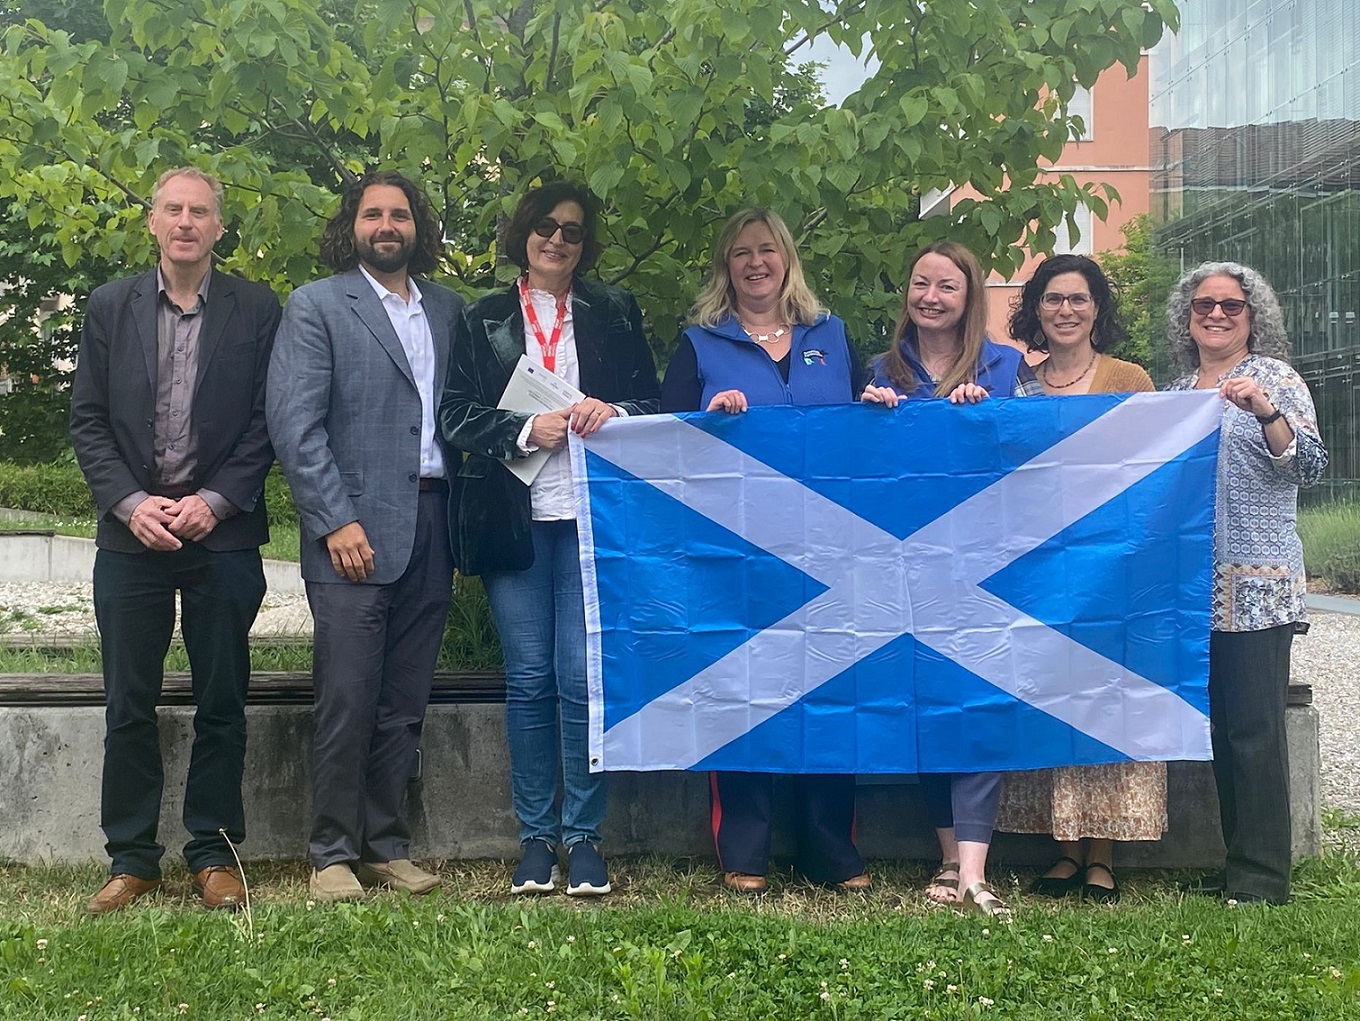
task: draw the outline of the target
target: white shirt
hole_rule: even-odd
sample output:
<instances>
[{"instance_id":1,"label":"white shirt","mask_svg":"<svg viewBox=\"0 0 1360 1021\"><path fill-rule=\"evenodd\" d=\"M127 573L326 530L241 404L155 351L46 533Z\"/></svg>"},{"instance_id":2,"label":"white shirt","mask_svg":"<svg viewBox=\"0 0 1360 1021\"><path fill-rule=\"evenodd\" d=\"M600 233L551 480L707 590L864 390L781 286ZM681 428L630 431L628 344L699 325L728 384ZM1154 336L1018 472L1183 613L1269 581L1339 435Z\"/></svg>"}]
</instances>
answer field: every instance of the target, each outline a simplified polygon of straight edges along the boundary
<instances>
[{"instance_id":1,"label":"white shirt","mask_svg":"<svg viewBox=\"0 0 1360 1021\"><path fill-rule=\"evenodd\" d=\"M569 451L565 446L551 454L530 488L532 520L575 520L576 514ZM556 353L554 374L580 390L580 372L575 340L571 297L568 293L563 325ZM550 292L530 288L529 296L539 322L546 335L550 334L557 312L557 298ZM543 365L543 351L526 317L524 326L526 354L534 364ZM523 450L538 449L527 444L527 436L532 420L521 433L520 442Z\"/></svg>"},{"instance_id":2,"label":"white shirt","mask_svg":"<svg viewBox=\"0 0 1360 1021\"><path fill-rule=\"evenodd\" d=\"M446 471L441 449L436 439L435 422L436 409L435 376L436 360L431 329L423 308L422 297L414 279L408 276L409 301L390 291L378 281L361 265L361 271L379 298L403 349L416 384L421 403L420 477L445 478Z\"/></svg>"}]
</instances>

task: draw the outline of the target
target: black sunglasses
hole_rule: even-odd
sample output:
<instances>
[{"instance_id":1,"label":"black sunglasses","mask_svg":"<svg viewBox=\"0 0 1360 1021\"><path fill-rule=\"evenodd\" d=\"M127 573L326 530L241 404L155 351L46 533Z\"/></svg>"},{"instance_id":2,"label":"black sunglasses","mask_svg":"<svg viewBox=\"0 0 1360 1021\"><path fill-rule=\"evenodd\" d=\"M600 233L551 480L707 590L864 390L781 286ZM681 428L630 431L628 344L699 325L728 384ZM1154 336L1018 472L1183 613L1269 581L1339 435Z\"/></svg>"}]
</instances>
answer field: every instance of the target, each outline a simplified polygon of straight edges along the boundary
<instances>
[{"instance_id":1,"label":"black sunglasses","mask_svg":"<svg viewBox=\"0 0 1360 1021\"><path fill-rule=\"evenodd\" d=\"M582 225L574 223L567 223L561 224L551 217L545 217L533 225L532 231L539 236L546 239L552 238L560 230L564 242L571 245L579 244L584 240L585 230Z\"/></svg>"},{"instance_id":2,"label":"black sunglasses","mask_svg":"<svg viewBox=\"0 0 1360 1021\"><path fill-rule=\"evenodd\" d=\"M1194 313L1203 316L1211 315L1216 307L1221 307L1223 312L1229 317L1237 317L1247 306L1247 301L1240 299L1227 299L1217 300L1206 297L1192 299L1190 304Z\"/></svg>"}]
</instances>

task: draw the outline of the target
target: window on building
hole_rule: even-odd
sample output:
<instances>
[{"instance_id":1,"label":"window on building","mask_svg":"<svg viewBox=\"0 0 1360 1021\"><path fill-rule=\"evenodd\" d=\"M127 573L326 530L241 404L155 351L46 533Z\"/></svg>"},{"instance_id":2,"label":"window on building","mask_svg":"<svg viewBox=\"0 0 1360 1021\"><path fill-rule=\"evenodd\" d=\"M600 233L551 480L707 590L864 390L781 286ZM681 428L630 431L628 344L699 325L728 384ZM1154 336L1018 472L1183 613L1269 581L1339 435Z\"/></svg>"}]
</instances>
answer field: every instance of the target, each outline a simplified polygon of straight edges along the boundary
<instances>
[{"instance_id":1,"label":"window on building","mask_svg":"<svg viewBox=\"0 0 1360 1021\"><path fill-rule=\"evenodd\" d=\"M1093 117L1093 102L1091 90L1077 85L1072 98L1068 104L1068 111L1069 115L1080 117L1084 128L1080 133L1073 136L1074 140L1080 141L1091 140L1094 132Z\"/></svg>"},{"instance_id":2,"label":"window on building","mask_svg":"<svg viewBox=\"0 0 1360 1021\"><path fill-rule=\"evenodd\" d=\"M1071 254L1088 255L1092 254L1092 214L1090 209L1083 206L1078 209L1073 217L1078 232L1075 242L1072 238L1071 231L1068 223L1065 219L1054 227L1056 235L1054 254Z\"/></svg>"}]
</instances>

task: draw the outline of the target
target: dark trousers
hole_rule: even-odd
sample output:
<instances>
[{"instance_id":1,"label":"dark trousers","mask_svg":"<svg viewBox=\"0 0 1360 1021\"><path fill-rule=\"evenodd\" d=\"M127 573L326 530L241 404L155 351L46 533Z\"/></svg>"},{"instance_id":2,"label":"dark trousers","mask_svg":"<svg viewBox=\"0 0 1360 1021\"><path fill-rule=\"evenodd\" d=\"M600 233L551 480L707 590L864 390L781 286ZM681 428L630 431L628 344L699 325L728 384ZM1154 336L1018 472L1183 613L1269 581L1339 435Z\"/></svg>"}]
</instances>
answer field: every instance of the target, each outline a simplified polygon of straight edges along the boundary
<instances>
[{"instance_id":1,"label":"dark trousers","mask_svg":"<svg viewBox=\"0 0 1360 1021\"><path fill-rule=\"evenodd\" d=\"M1289 898L1292 842L1288 754L1285 715L1293 624L1257 631L1211 633L1209 689L1213 760L1226 853L1225 877L1228 894L1243 894L1281 903Z\"/></svg>"},{"instance_id":2,"label":"dark trousers","mask_svg":"<svg viewBox=\"0 0 1360 1021\"><path fill-rule=\"evenodd\" d=\"M797 774L786 778L794 789L798 871L813 882L833 884L864 874L865 864L854 844L855 778L853 774ZM711 822L721 870L754 875L765 875L768 865L774 804L774 774L723 771L710 773Z\"/></svg>"},{"instance_id":3,"label":"dark trousers","mask_svg":"<svg viewBox=\"0 0 1360 1021\"><path fill-rule=\"evenodd\" d=\"M999 805L1002 775L998 772L979 773L923 774L918 777L930 824L937 829L953 828L956 840L990 844Z\"/></svg>"},{"instance_id":4,"label":"dark trousers","mask_svg":"<svg viewBox=\"0 0 1360 1021\"><path fill-rule=\"evenodd\" d=\"M93 571L94 605L101 638L106 704L106 728L100 817L114 874L127 873L146 879L158 879L164 847L157 840L163 773L156 709L163 682L164 660L174 628L176 590L181 594L181 628L191 666L195 731L184 799L183 822L190 836L183 853L190 870L234 862L220 829L234 842L244 841L245 831L241 789L246 739L245 705L250 671L248 635L264 595L265 585L259 549L217 552L188 541L178 551L131 554L99 549Z\"/></svg>"},{"instance_id":5,"label":"dark trousers","mask_svg":"<svg viewBox=\"0 0 1360 1021\"><path fill-rule=\"evenodd\" d=\"M307 582L306 589L314 620L314 689L313 822L308 851L317 871L337 863L382 862L410 858L410 833L405 810L406 791L415 764L421 732L452 593L452 560L446 526L447 497L437 492L420 493L415 538L409 565L397 582L381 585L345 582Z\"/></svg>"}]
</instances>

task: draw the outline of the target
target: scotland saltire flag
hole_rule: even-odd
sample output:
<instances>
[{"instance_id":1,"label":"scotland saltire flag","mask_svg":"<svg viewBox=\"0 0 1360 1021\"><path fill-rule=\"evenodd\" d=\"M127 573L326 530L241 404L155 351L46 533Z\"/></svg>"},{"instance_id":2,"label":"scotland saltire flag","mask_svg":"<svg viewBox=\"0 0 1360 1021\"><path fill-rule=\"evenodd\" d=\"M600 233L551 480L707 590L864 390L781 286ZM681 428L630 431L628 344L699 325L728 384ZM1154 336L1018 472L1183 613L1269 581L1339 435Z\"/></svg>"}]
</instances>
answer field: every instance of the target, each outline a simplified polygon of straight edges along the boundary
<instances>
[{"instance_id":1,"label":"scotland saltire flag","mask_svg":"<svg viewBox=\"0 0 1360 1021\"><path fill-rule=\"evenodd\" d=\"M742 769L787 772L899 773L1033 768L1069 764L1210 757L1207 687L1216 452L1222 402L1215 394L1190 393L987 400L967 408L940 401L904 402L900 407L755 408L744 414L663 415L613 420L584 443L572 437L587 615L592 769Z\"/></svg>"}]
</instances>

